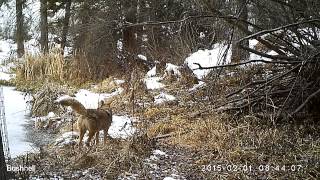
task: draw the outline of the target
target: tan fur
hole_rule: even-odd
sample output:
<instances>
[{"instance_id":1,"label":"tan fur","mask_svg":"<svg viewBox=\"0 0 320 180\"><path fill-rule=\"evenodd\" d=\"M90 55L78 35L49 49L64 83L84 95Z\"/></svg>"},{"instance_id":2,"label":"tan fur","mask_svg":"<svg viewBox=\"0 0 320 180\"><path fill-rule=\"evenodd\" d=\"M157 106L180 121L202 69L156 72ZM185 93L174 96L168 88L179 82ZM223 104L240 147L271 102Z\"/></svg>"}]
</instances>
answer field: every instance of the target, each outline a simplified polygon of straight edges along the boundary
<instances>
[{"instance_id":1,"label":"tan fur","mask_svg":"<svg viewBox=\"0 0 320 180\"><path fill-rule=\"evenodd\" d=\"M112 121L112 111L110 110L94 109L85 109L85 108L81 103L74 99L70 98L71 99L66 99L59 101L60 104L64 106L70 106L74 111L80 115L78 119L78 120L77 124L80 136L79 139L79 147L81 147L83 137L87 130L89 131L89 137L86 143L87 147L89 144L94 135L96 135L96 144L98 144L99 140L99 131L102 130L104 131L104 142L106 142L108 135L108 130L111 125Z\"/></svg>"}]
</instances>

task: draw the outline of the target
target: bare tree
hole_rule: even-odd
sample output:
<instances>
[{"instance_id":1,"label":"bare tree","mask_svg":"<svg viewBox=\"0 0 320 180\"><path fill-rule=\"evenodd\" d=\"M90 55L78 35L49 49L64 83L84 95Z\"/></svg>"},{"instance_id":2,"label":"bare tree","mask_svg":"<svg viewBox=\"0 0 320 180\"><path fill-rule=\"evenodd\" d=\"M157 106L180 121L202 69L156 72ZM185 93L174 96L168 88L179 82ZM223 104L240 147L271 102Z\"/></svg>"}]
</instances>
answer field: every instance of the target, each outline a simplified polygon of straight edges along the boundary
<instances>
[{"instance_id":1,"label":"bare tree","mask_svg":"<svg viewBox=\"0 0 320 180\"><path fill-rule=\"evenodd\" d=\"M127 27L123 29L123 41L125 50L130 54L134 54L136 52L137 48L137 40L135 36L136 31L136 27ZM122 6L124 7L123 12L125 19L126 22L132 23L136 23L137 19L137 6L136 2L132 1L123 4Z\"/></svg>"},{"instance_id":2,"label":"bare tree","mask_svg":"<svg viewBox=\"0 0 320 180\"><path fill-rule=\"evenodd\" d=\"M47 0L40 0L40 29L41 33L40 40L41 51L44 53L48 53L49 49L48 44L48 28L47 11Z\"/></svg>"},{"instance_id":3,"label":"bare tree","mask_svg":"<svg viewBox=\"0 0 320 180\"><path fill-rule=\"evenodd\" d=\"M240 28L236 27L234 27L233 39L232 44L232 54L231 61L234 62L239 62L248 59L249 53L246 51L240 48L237 43L239 39L240 39L246 36L246 33L243 31L244 28L247 32L248 30L248 24L244 23L242 22L244 21L238 21L235 23L238 23L241 28L242 30L240 30ZM237 0L235 3L235 9L237 14L236 17L243 20L247 21L248 19L248 11L247 2L243 0ZM245 46L248 46L249 42L248 40L243 42Z\"/></svg>"},{"instance_id":4,"label":"bare tree","mask_svg":"<svg viewBox=\"0 0 320 180\"><path fill-rule=\"evenodd\" d=\"M61 42L62 54L64 51L64 47L65 49L67 36L69 29L69 22L71 14L71 6L72 0L67 0L65 6L65 17L63 22L63 26Z\"/></svg>"},{"instance_id":5,"label":"bare tree","mask_svg":"<svg viewBox=\"0 0 320 180\"><path fill-rule=\"evenodd\" d=\"M23 56L24 54L24 33L23 26L24 22L23 9L24 0L16 0L16 36L17 50L17 54L19 58Z\"/></svg>"}]
</instances>

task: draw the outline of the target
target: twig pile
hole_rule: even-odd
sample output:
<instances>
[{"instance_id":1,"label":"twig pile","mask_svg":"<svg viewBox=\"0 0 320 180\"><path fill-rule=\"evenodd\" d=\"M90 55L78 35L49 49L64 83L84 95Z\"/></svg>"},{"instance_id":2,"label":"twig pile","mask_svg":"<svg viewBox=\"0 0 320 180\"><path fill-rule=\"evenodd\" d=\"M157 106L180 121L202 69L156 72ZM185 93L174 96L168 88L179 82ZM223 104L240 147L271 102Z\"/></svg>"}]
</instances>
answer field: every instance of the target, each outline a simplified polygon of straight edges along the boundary
<instances>
[{"instance_id":1,"label":"twig pile","mask_svg":"<svg viewBox=\"0 0 320 180\"><path fill-rule=\"evenodd\" d=\"M318 38L320 35L320 21L316 19L309 21L291 24L277 28L258 32L244 38L239 41L239 46L251 53L261 56L261 59L247 61L235 64L224 65L209 67L203 67L198 63L199 69L235 68L242 67L246 64L259 62L264 64L261 71L258 71L251 77L246 76L245 78L251 78L249 82L224 96L226 102L216 105L215 110L230 111L235 111L243 113L253 113L265 117L270 117L270 114L275 119L284 119L301 117L305 117L310 115L313 117L318 115L320 111L316 108L320 103L320 86L319 82L320 78L320 42ZM253 48L246 47L240 44L245 40L251 39L255 39L269 50L263 52ZM276 52L277 55L272 55L271 51ZM249 73L247 68L245 73Z\"/></svg>"}]
</instances>

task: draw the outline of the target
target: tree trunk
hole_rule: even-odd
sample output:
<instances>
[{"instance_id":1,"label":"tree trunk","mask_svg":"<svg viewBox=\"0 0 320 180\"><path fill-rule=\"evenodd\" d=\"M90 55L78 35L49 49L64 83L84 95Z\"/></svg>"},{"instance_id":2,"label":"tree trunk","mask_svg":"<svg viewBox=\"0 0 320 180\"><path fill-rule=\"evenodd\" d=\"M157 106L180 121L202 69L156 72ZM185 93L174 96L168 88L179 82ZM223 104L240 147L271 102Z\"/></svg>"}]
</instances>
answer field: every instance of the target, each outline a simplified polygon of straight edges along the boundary
<instances>
[{"instance_id":1,"label":"tree trunk","mask_svg":"<svg viewBox=\"0 0 320 180\"><path fill-rule=\"evenodd\" d=\"M24 34L23 25L24 21L23 12L23 4L24 0L16 0L16 34L17 52L18 58L22 57L24 54Z\"/></svg>"},{"instance_id":2,"label":"tree trunk","mask_svg":"<svg viewBox=\"0 0 320 180\"><path fill-rule=\"evenodd\" d=\"M236 63L241 61L246 60L249 58L249 53L246 51L239 48L238 43L237 45L238 40L246 36L247 34L243 31L244 29L248 31L248 25L240 21L238 21L239 25L242 28L235 27L232 44L232 51L231 62ZM241 19L248 20L248 8L246 2L246 1L241 0L237 0L237 9L239 9L239 18ZM242 43L245 43L244 46L248 46L249 45L249 41L245 41Z\"/></svg>"},{"instance_id":3,"label":"tree trunk","mask_svg":"<svg viewBox=\"0 0 320 180\"><path fill-rule=\"evenodd\" d=\"M82 29L77 32L77 33L74 45L74 49L77 51L86 52L88 52L90 42L89 40L90 36L89 35L90 31L88 30L89 24L90 14L90 6L89 1L83 1L83 2L80 8L79 13L80 24L79 29Z\"/></svg>"},{"instance_id":4,"label":"tree trunk","mask_svg":"<svg viewBox=\"0 0 320 180\"><path fill-rule=\"evenodd\" d=\"M47 0L40 0L40 29L41 33L40 38L40 44L42 53L47 54L49 50L48 43L48 30L47 13Z\"/></svg>"},{"instance_id":5,"label":"tree trunk","mask_svg":"<svg viewBox=\"0 0 320 180\"><path fill-rule=\"evenodd\" d=\"M71 5L72 1L71 0L67 0L66 3L65 12L65 16L63 24L62 36L61 41L61 45L62 53L64 53L64 49L66 45L66 41L69 28L69 22L71 14Z\"/></svg>"},{"instance_id":6,"label":"tree trunk","mask_svg":"<svg viewBox=\"0 0 320 180\"><path fill-rule=\"evenodd\" d=\"M123 42L124 50L130 54L130 55L134 55L137 51L137 46L136 31L136 27L127 27L123 29ZM128 22L132 23L136 23L137 21L137 4L133 2L132 2L125 5L125 12L123 12L125 15L125 20Z\"/></svg>"},{"instance_id":7,"label":"tree trunk","mask_svg":"<svg viewBox=\"0 0 320 180\"><path fill-rule=\"evenodd\" d=\"M129 53L130 55L134 55L136 52L137 48L137 44L135 36L135 28L133 27L128 27L130 28L125 28L123 31L123 42L125 51Z\"/></svg>"}]
</instances>

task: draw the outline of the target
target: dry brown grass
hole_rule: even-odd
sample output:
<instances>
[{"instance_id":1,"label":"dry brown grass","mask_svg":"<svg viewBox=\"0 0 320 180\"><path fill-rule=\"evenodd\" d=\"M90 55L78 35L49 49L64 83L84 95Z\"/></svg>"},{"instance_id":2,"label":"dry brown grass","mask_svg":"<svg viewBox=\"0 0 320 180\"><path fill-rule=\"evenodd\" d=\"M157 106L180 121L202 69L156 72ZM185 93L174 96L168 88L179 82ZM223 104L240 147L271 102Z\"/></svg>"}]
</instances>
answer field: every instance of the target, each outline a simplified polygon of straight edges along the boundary
<instances>
[{"instance_id":1,"label":"dry brown grass","mask_svg":"<svg viewBox=\"0 0 320 180\"><path fill-rule=\"evenodd\" d=\"M181 116L173 116L165 121L155 122L148 130L148 136L153 137L165 134L172 134L165 141L175 147L177 146L191 149L198 152L199 159L194 162L197 168L207 165L235 165L239 166L244 165L250 165L255 168L254 172L235 171L229 172L225 171L220 173L212 171L204 172L203 178L243 178L247 179L259 177L273 177L292 178L297 179L309 177L319 177L319 159L320 155L319 124L309 125L283 125L271 126L262 119L252 116L246 116L239 119L235 122L230 115L213 113L193 119ZM258 168L263 165L268 165L273 167L286 165L288 168L301 165L302 169L289 173L290 170L283 171L273 170L260 172Z\"/></svg>"},{"instance_id":2,"label":"dry brown grass","mask_svg":"<svg viewBox=\"0 0 320 180\"><path fill-rule=\"evenodd\" d=\"M222 96L235 90L234 89L244 85L250 81L250 77L259 76L260 67L254 67L253 69L244 71L239 70L237 75L224 77L190 95L187 91L180 91L179 98L184 103L177 106L167 105L150 108L141 115L149 125L147 129L149 137L155 137L170 134L167 138L160 140L167 144L171 144L172 147L182 147L196 151L199 158L195 161L194 169L201 178L208 179L252 179L260 178L293 179L317 179L320 175L320 133L320 123L317 119L307 118L291 122L287 121L283 121L275 123L272 115L262 117L257 114L246 111L242 114L236 111L214 111L211 107L217 106L211 102L223 104L226 100ZM203 165L221 165L226 167L228 165L249 165L254 169L250 172L240 171L230 171L224 170L223 172L211 171L201 172ZM286 166L286 171L273 169L268 171L258 169L267 166L274 168ZM289 168L299 167L302 167L298 170L291 171ZM195 116L195 112L202 112ZM203 99L207 96L211 97L208 99Z\"/></svg>"},{"instance_id":3,"label":"dry brown grass","mask_svg":"<svg viewBox=\"0 0 320 180\"><path fill-rule=\"evenodd\" d=\"M91 88L92 91L95 92L111 93L118 89L119 88L119 84L118 86L114 81L114 78L113 77L109 77L98 83L97 84L94 88Z\"/></svg>"},{"instance_id":4,"label":"dry brown grass","mask_svg":"<svg viewBox=\"0 0 320 180\"><path fill-rule=\"evenodd\" d=\"M68 146L61 148L50 146L47 148L40 154L35 155L37 159L32 163L41 168L42 169L37 169L36 174L50 177L55 173L63 176L64 177L70 177L80 171L80 177L83 172L89 168L95 171L104 179L116 179L121 174L130 171L131 168L142 167L143 159L149 156L151 152L152 144L146 136L142 135L140 136L136 135L127 140L113 139L105 145L101 144L97 146L95 145L89 148L84 147L80 150L76 147ZM38 157L42 155L42 158Z\"/></svg>"},{"instance_id":5,"label":"dry brown grass","mask_svg":"<svg viewBox=\"0 0 320 180\"><path fill-rule=\"evenodd\" d=\"M45 55L37 54L39 55L26 55L25 58L25 63L21 65L17 68L17 79L21 80L32 81L41 81L47 78L58 81L63 81L64 79L64 68L65 62L64 58L58 50L54 50L49 53Z\"/></svg>"},{"instance_id":6,"label":"dry brown grass","mask_svg":"<svg viewBox=\"0 0 320 180\"><path fill-rule=\"evenodd\" d=\"M90 65L86 55L84 53L80 52L76 52L69 61L67 66L65 70L65 75L69 82L71 82L75 84L80 85L89 81L89 82L95 79L93 77L95 73L95 72Z\"/></svg>"},{"instance_id":7,"label":"dry brown grass","mask_svg":"<svg viewBox=\"0 0 320 180\"><path fill-rule=\"evenodd\" d=\"M48 83L43 85L38 89L37 89L34 95L33 94L32 103L31 112L33 116L46 116L49 112L53 111L57 112L61 112L64 110L59 105L55 103L56 98L57 99L59 95L64 94L72 94L72 90L67 88L67 87L52 83Z\"/></svg>"},{"instance_id":8,"label":"dry brown grass","mask_svg":"<svg viewBox=\"0 0 320 180\"><path fill-rule=\"evenodd\" d=\"M54 82L64 84L68 84L74 86L80 86L85 85L91 82L95 82L100 81L102 77L107 78L102 74L103 66L93 62L90 63L86 55L81 52L77 52L72 56L67 59L64 57L58 49L53 49L47 54L26 55L23 63L18 64L16 71L17 76L16 79L16 83L18 87L28 89L35 89L47 82ZM95 68L95 66L99 66L100 68Z\"/></svg>"}]
</instances>

